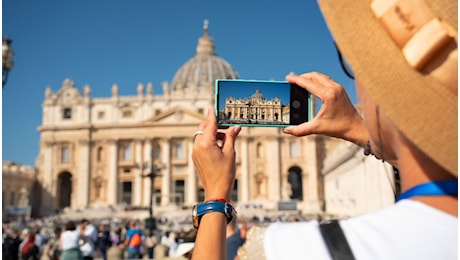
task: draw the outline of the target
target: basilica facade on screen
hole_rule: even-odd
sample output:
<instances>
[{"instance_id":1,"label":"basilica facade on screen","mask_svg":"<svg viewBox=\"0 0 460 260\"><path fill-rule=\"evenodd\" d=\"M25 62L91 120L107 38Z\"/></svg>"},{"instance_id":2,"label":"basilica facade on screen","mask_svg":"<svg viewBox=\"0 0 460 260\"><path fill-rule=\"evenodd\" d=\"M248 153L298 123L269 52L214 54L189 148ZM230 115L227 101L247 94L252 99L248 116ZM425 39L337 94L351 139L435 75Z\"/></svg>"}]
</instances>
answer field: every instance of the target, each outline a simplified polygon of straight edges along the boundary
<instances>
[{"instance_id":1,"label":"basilica facade on screen","mask_svg":"<svg viewBox=\"0 0 460 260\"><path fill-rule=\"evenodd\" d=\"M262 92L258 89L251 96L244 98L227 97L225 101L225 105L223 110L219 111L219 121L223 123L246 124L268 124L289 125L289 119L290 105L282 105L281 99L277 98L270 99L266 99Z\"/></svg>"},{"instance_id":2,"label":"basilica facade on screen","mask_svg":"<svg viewBox=\"0 0 460 260\"><path fill-rule=\"evenodd\" d=\"M216 79L238 79L239 75L229 63L217 55L213 41L205 23L203 35L199 38L195 55L178 69L172 81L162 83L160 94L152 83L138 83L136 96L123 96L118 94L119 86L115 84L107 92L107 97L91 97L91 85L75 86L71 79L65 79L59 89L54 91L47 87L43 104L43 120L38 129L40 133L40 150L36 165L39 182L42 186L40 209L41 215L47 215L65 208L78 209L125 204L134 207L148 207L153 193L153 203L157 208L174 206L188 207L204 199L204 191L197 177L191 157L194 133L200 123L205 120L208 106L214 104L214 84ZM372 189L372 185L356 186L356 182L363 183L365 178L374 178L375 186L380 186L383 178L362 175L372 163L362 156L362 151L359 147L334 139L315 135L299 138L283 134L281 128L245 127L236 142L236 177L232 199L238 205L257 203L268 209L275 209L284 201L297 201L296 207L304 213L314 215L323 212L330 206L330 211L340 213L350 209L351 204L370 205L369 200L382 200L383 194L374 197L365 194L362 189ZM271 118L276 117L281 121L284 112L280 106L272 106L271 110L265 110L261 102L259 107L253 113L245 108L229 107L231 114L246 117ZM255 93L252 98L261 100L261 93ZM385 172L385 167L380 167L380 171ZM385 199L379 205L388 203ZM344 212L351 215L357 212Z\"/></svg>"}]
</instances>

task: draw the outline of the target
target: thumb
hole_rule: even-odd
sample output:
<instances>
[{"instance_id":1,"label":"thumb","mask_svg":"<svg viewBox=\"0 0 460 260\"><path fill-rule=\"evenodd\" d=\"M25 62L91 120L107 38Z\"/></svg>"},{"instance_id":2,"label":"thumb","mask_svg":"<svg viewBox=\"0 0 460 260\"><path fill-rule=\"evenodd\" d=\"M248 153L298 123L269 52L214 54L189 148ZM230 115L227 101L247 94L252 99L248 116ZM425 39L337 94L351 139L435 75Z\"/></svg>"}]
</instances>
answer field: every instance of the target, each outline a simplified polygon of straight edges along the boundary
<instances>
[{"instance_id":1,"label":"thumb","mask_svg":"<svg viewBox=\"0 0 460 260\"><path fill-rule=\"evenodd\" d=\"M225 153L234 151L235 142L236 138L239 134L241 130L241 126L235 126L228 129L225 134L225 142L223 143L222 150Z\"/></svg>"}]
</instances>

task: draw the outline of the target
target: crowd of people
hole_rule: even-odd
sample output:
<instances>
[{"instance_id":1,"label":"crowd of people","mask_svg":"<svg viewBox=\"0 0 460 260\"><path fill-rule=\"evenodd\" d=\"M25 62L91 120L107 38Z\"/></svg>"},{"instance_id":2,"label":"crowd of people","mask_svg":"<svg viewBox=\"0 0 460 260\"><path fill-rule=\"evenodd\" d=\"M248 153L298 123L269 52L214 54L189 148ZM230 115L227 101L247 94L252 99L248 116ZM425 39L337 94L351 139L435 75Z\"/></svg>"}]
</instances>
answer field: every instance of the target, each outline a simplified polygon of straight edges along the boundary
<instances>
[{"instance_id":1,"label":"crowd of people","mask_svg":"<svg viewBox=\"0 0 460 260\"><path fill-rule=\"evenodd\" d=\"M191 216L179 216L168 218L163 216L157 218L157 228L152 232L144 226L144 222L140 219L122 219L116 218L69 220L58 218L45 218L26 221L11 221L3 224L2 231L3 236L2 243L2 259L6 260L25 259L54 260L95 259L99 260L134 259L191 259L197 230L193 228ZM247 231L253 225L264 225L273 221L295 221L295 218L279 215L260 214L249 217L242 217L229 223L227 227L228 253L228 259L235 259L238 249L244 244Z\"/></svg>"}]
</instances>

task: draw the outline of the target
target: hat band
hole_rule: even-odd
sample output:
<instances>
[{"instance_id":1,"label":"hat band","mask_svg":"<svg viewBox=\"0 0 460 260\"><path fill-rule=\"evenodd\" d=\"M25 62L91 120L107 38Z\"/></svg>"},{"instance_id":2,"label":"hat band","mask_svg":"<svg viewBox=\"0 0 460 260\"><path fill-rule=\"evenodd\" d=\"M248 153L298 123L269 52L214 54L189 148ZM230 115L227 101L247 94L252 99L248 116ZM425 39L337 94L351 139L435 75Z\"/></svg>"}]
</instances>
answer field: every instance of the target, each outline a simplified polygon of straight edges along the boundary
<instances>
[{"instance_id":1,"label":"hat band","mask_svg":"<svg viewBox=\"0 0 460 260\"><path fill-rule=\"evenodd\" d=\"M432 11L425 1L419 0L374 0L370 6L375 15L396 44L397 44L409 65L421 73L429 75L446 87L457 96L458 72L458 57L457 42L458 38L456 30L440 19L434 16Z\"/></svg>"}]
</instances>

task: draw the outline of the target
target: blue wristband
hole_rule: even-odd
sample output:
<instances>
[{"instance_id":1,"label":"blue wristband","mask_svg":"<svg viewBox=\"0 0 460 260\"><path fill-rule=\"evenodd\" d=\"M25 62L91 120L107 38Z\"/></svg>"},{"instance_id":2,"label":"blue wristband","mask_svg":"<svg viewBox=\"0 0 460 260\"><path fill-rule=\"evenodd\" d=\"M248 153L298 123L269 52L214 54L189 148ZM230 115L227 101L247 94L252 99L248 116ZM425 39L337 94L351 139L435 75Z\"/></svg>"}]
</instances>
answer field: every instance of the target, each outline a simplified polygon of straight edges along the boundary
<instances>
[{"instance_id":1,"label":"blue wristband","mask_svg":"<svg viewBox=\"0 0 460 260\"><path fill-rule=\"evenodd\" d=\"M198 228L201 218L204 215L211 212L220 212L226 215L227 220L227 224L232 220L235 214L234 208L233 207L231 203L227 202L213 201L209 201L211 202L207 202L196 204L194 205L192 214L193 218L193 224L195 228Z\"/></svg>"}]
</instances>

